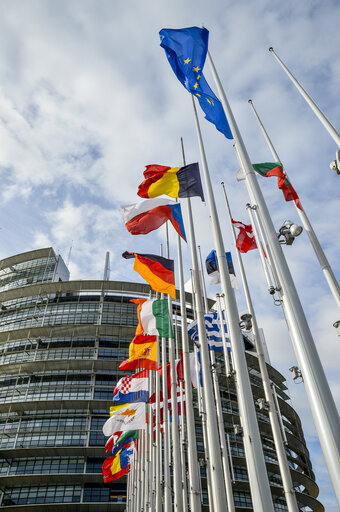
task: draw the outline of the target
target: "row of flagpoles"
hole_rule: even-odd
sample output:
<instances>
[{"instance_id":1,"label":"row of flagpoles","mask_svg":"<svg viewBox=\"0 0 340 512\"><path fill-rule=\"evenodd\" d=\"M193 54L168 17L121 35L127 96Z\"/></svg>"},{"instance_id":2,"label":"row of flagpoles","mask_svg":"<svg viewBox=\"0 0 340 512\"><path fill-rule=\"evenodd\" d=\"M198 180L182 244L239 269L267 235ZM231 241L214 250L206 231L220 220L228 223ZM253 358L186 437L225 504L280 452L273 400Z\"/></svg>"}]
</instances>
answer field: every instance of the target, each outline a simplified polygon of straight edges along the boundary
<instances>
[{"instance_id":1,"label":"row of flagpoles","mask_svg":"<svg viewBox=\"0 0 340 512\"><path fill-rule=\"evenodd\" d=\"M139 299L138 308L139 324L129 350L129 358L119 368L128 370L139 369L136 374L122 379L116 386L112 415L102 430L110 437L106 448L114 454L104 462L103 471L105 482L129 473L127 511L132 512L142 510L171 511L173 499L175 511L188 510L199 512L202 506L200 468L198 462L192 387L195 379L198 405L202 420L209 505L217 511L234 510L230 456L224 427L214 351L209 351L209 330L206 320L208 310L204 283L199 263L191 203L191 197L204 197L197 163L186 165L183 145L183 167L147 166L138 193L145 201L122 208L125 224L131 234L147 234L169 220L178 233L177 253L181 319L181 343L182 357L180 363L176 362L174 341L178 332L177 317L173 329L173 310L171 298L175 299L174 260L170 260L168 240L166 256L125 252L123 257L134 259L134 268L162 298ZM285 450L285 436L275 390L270 381L265 362L263 345L240 253L258 247L269 291L278 295L305 384L308 399L335 492L340 503L340 473L339 469L340 439L339 417L303 309L255 174L276 177L286 200L293 200L335 298L340 306L338 284L297 195L251 102L252 107L276 162L252 165L208 50L208 30L191 27L186 30L161 30L161 44L177 77L192 96L194 115L215 249L206 266L218 269L222 292L217 301L226 375L235 384L253 509L257 512L274 510L250 382L238 312L225 250L194 98L198 101L209 121L228 138L233 139L241 170L239 178L245 180L251 203L248 209L251 222L250 226L233 221L227 197L225 193L231 229L236 246L241 279L249 313L252 319L252 330L284 491L289 512L299 510ZM186 240L180 203L157 198L163 194L186 201L188 234L190 243L196 340L192 355L189 350L181 239ZM220 100L212 92L202 73L206 57L210 64ZM225 315L231 349L231 360L227 350L222 309ZM235 226L241 230L237 238L234 230ZM136 394L127 392L132 388L137 389ZM168 406L169 398L171 403L171 419ZM186 467L189 484L186 488Z\"/></svg>"}]
</instances>

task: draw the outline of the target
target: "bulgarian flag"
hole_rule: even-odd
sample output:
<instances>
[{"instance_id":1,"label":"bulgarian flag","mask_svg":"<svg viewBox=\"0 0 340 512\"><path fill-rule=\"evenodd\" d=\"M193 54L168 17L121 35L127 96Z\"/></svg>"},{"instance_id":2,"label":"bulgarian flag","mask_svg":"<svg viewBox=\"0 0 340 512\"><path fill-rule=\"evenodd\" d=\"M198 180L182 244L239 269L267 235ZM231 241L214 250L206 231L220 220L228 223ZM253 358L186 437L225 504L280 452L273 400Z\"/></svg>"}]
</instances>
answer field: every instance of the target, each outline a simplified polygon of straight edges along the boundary
<instances>
[{"instance_id":1,"label":"bulgarian flag","mask_svg":"<svg viewBox=\"0 0 340 512\"><path fill-rule=\"evenodd\" d=\"M278 188L282 190L285 200L288 201L294 200L295 203L298 208L302 209L298 195L294 188L283 171L283 166L281 162L264 162L266 163L252 164L255 171L265 177L277 176L278 180Z\"/></svg>"},{"instance_id":2,"label":"bulgarian flag","mask_svg":"<svg viewBox=\"0 0 340 512\"><path fill-rule=\"evenodd\" d=\"M157 335L161 337L173 337L173 332L169 312L168 303L168 299L132 299L129 301L138 304L137 313L139 323L136 329L135 335Z\"/></svg>"}]
</instances>

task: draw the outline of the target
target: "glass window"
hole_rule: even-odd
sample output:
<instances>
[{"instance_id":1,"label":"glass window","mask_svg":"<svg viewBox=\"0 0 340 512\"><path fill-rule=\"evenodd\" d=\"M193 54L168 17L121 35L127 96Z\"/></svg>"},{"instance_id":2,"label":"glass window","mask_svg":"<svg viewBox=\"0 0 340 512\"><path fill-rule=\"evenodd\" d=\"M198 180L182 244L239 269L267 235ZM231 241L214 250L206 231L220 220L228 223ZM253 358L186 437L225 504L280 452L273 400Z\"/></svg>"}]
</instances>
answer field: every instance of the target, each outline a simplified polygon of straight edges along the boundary
<instances>
[{"instance_id":1,"label":"glass window","mask_svg":"<svg viewBox=\"0 0 340 512\"><path fill-rule=\"evenodd\" d=\"M42 485L38 486L32 486L10 487L5 488L3 500L3 506L43 503L64 502L76 502L80 501L81 490L81 486L77 485Z\"/></svg>"},{"instance_id":2,"label":"glass window","mask_svg":"<svg viewBox=\"0 0 340 512\"><path fill-rule=\"evenodd\" d=\"M121 483L113 484L115 483L110 483L110 486L96 485L95 484L89 485L85 485L83 499L84 502L93 502L97 501L102 502L126 502L126 485Z\"/></svg>"},{"instance_id":3,"label":"glass window","mask_svg":"<svg viewBox=\"0 0 340 512\"><path fill-rule=\"evenodd\" d=\"M243 491L239 491L235 490L233 493L234 497L234 502L236 507L252 508L252 502L251 497L249 492Z\"/></svg>"},{"instance_id":4,"label":"glass window","mask_svg":"<svg viewBox=\"0 0 340 512\"><path fill-rule=\"evenodd\" d=\"M104 461L103 457L99 458L92 457L88 457L87 459L86 472L89 473L102 473L102 466Z\"/></svg>"},{"instance_id":5,"label":"glass window","mask_svg":"<svg viewBox=\"0 0 340 512\"><path fill-rule=\"evenodd\" d=\"M13 459L9 471L10 475L20 474L63 473L82 473L84 469L84 457L65 457L43 458L37 457L39 458Z\"/></svg>"}]
</instances>

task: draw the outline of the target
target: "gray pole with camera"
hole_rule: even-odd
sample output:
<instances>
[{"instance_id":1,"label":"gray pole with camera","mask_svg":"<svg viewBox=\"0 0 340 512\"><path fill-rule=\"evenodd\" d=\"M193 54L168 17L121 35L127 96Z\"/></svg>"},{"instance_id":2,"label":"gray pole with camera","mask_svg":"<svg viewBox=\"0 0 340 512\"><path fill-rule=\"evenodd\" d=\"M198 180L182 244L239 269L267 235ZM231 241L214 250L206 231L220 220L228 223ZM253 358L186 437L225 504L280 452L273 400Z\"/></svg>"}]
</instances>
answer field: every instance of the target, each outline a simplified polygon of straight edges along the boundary
<instances>
[{"instance_id":1,"label":"gray pole with camera","mask_svg":"<svg viewBox=\"0 0 340 512\"><path fill-rule=\"evenodd\" d=\"M309 238L322 270L335 300L340 309L340 290L338 282L322 248L310 222L302 205L300 199L300 208L295 204L297 212L298 213L304 228ZM250 98L249 102L271 152L275 161L280 161L279 157L260 118L257 113L251 99ZM283 172L287 175L284 169Z\"/></svg>"},{"instance_id":2,"label":"gray pole with camera","mask_svg":"<svg viewBox=\"0 0 340 512\"><path fill-rule=\"evenodd\" d=\"M268 50L273 54L277 61L293 83L312 110L324 126L339 148L336 152L336 159L330 163L330 169L335 171L340 175L340 135L327 118L321 110L296 79L278 56L271 46Z\"/></svg>"},{"instance_id":3,"label":"gray pole with camera","mask_svg":"<svg viewBox=\"0 0 340 512\"><path fill-rule=\"evenodd\" d=\"M222 236L213 190L197 114L194 96L192 100L204 179L207 193L207 203L209 207L213 236L221 280L221 285L224 297L226 317L233 358L235 374L235 383L242 427L244 446L254 512L274 512L273 503L268 478L253 398L250 383L244 348L243 337L240 329L237 306L234 292L231 286Z\"/></svg>"},{"instance_id":4,"label":"gray pole with camera","mask_svg":"<svg viewBox=\"0 0 340 512\"><path fill-rule=\"evenodd\" d=\"M298 508L293 482L290 472L284 444L283 435L279 418L280 412L276 406L265 360L262 342L258 327L254 309L242 260L241 253L236 249L237 258L239 266L243 289L245 294L248 312L251 316L252 331L262 379L266 404L261 398L258 401L260 408L268 408L268 413L272 430L274 443L277 455L287 506L289 512L297 512ZM222 183L230 224L234 242L236 247L236 238L235 229L231 221L232 217L228 199L225 189L224 184ZM262 254L261 245L257 242L260 254Z\"/></svg>"},{"instance_id":5,"label":"gray pole with camera","mask_svg":"<svg viewBox=\"0 0 340 512\"><path fill-rule=\"evenodd\" d=\"M292 342L297 360L302 372L307 396L329 473L338 502L340 505L340 421L336 406L322 365L303 309L292 277L275 229L256 177L248 154L231 109L211 58L208 51L207 57L210 63L217 89L235 141L237 157L246 177L246 183L249 195L253 204L256 208L266 237L266 241L271 251L274 263L282 288L281 295L286 317L289 323Z\"/></svg>"}]
</instances>

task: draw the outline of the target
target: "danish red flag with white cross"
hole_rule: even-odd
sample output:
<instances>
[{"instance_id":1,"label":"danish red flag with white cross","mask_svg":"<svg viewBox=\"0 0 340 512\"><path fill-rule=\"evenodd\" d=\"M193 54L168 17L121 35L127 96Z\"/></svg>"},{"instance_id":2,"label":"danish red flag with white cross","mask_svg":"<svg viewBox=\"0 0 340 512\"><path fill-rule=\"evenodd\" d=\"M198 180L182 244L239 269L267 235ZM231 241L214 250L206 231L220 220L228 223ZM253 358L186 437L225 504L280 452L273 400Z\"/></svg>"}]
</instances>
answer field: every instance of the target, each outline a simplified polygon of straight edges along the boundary
<instances>
[{"instance_id":1,"label":"danish red flag with white cross","mask_svg":"<svg viewBox=\"0 0 340 512\"><path fill-rule=\"evenodd\" d=\"M236 242L236 246L239 252L246 253L250 250L258 248L257 246L253 231L251 225L247 225L241 222L231 219L231 220L235 227L239 229L239 233Z\"/></svg>"}]
</instances>

